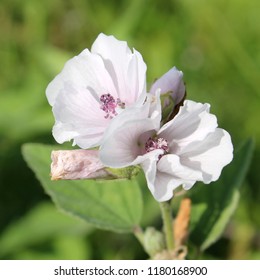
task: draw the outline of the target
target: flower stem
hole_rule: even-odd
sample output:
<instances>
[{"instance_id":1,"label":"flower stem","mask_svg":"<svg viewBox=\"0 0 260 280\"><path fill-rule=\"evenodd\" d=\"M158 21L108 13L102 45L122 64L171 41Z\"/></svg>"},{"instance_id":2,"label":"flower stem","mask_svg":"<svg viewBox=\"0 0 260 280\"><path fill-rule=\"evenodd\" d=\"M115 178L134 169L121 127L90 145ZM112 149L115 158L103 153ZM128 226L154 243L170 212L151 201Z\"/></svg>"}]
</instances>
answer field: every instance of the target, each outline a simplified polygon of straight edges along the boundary
<instances>
[{"instance_id":1,"label":"flower stem","mask_svg":"<svg viewBox=\"0 0 260 280\"><path fill-rule=\"evenodd\" d=\"M174 249L173 231L172 222L172 215L171 210L170 201L165 201L167 202L160 202L160 207L162 215L164 230L165 235L166 239L166 244L168 251L170 251Z\"/></svg>"},{"instance_id":2,"label":"flower stem","mask_svg":"<svg viewBox=\"0 0 260 280\"><path fill-rule=\"evenodd\" d=\"M135 226L133 230L133 232L135 236L143 247L144 247L144 234L142 228L138 227L140 226Z\"/></svg>"}]
</instances>

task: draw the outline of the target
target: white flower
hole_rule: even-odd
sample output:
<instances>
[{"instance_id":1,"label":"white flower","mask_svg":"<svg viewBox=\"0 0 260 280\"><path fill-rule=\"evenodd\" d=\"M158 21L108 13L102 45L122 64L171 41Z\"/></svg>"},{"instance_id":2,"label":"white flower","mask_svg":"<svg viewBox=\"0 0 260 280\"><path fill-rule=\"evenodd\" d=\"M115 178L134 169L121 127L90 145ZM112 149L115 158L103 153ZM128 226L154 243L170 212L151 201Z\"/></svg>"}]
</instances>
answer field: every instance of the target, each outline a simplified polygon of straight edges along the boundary
<instances>
[{"instance_id":1,"label":"white flower","mask_svg":"<svg viewBox=\"0 0 260 280\"><path fill-rule=\"evenodd\" d=\"M137 108L132 110L132 117L123 113L119 117L121 120L120 126L114 126L112 121L111 128L112 133L107 137L100 150L100 158L104 165L118 168L138 164L142 166L147 180L148 186L155 199L159 201L165 201L170 199L173 195L173 190L182 184L185 190L192 187L196 181L201 181L207 184L218 179L224 166L228 164L232 160L233 154L233 148L230 136L225 130L218 128L216 117L209 113L210 106L207 104L202 104L187 100L173 119L159 128L158 116L154 113L151 117L147 114L147 110L142 113L136 113Z\"/></svg>"},{"instance_id":2,"label":"white flower","mask_svg":"<svg viewBox=\"0 0 260 280\"><path fill-rule=\"evenodd\" d=\"M53 112L55 119L55 124L53 128L53 136L59 144L74 139L73 143L84 149L100 145L105 130L112 119L125 108L129 108L138 102L143 103L146 92L146 66L139 52L135 50L132 52L124 41L118 41L115 37L100 34L92 46L91 51L86 49L77 56L69 60L65 65L63 69L48 86L46 92L47 97L50 104L53 108Z\"/></svg>"}]
</instances>

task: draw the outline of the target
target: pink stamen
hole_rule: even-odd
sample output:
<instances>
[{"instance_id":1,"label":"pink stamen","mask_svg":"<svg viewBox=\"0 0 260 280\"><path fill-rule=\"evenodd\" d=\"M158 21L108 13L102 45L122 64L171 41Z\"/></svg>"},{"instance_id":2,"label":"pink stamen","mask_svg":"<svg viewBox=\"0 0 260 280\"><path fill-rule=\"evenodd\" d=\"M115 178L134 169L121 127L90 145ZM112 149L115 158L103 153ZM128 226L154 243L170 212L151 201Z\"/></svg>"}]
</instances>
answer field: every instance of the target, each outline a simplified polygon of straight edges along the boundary
<instances>
[{"instance_id":1,"label":"pink stamen","mask_svg":"<svg viewBox=\"0 0 260 280\"><path fill-rule=\"evenodd\" d=\"M107 93L109 94L105 94L101 95L100 100L101 104L100 108L107 114L103 117L108 118L108 117L111 119L115 116L117 115L116 108L118 106L123 109L125 108L125 103L121 102L121 101L119 98L115 101L114 97L111 94Z\"/></svg>"},{"instance_id":2,"label":"pink stamen","mask_svg":"<svg viewBox=\"0 0 260 280\"><path fill-rule=\"evenodd\" d=\"M163 138L156 138L158 137L152 138L150 137L147 141L145 145L145 149L146 153L150 152L157 149L163 150L163 155L160 155L159 158L160 159L161 157L169 152L169 148L167 140Z\"/></svg>"}]
</instances>

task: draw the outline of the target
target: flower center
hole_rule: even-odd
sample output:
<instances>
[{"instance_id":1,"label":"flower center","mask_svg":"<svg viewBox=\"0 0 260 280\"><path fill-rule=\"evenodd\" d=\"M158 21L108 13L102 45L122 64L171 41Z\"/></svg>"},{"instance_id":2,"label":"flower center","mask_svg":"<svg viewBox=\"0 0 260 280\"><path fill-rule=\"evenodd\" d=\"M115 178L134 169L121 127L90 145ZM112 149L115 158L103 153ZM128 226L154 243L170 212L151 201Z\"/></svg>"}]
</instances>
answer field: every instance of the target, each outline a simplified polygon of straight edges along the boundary
<instances>
[{"instance_id":1,"label":"flower center","mask_svg":"<svg viewBox=\"0 0 260 280\"><path fill-rule=\"evenodd\" d=\"M145 144L145 149L146 153L150 152L154 150L159 149L163 151L163 154L159 156L159 159L164 155L168 153L169 151L168 141L167 140L163 138L159 138L155 137L154 138L150 137L149 138Z\"/></svg>"},{"instance_id":2,"label":"flower center","mask_svg":"<svg viewBox=\"0 0 260 280\"><path fill-rule=\"evenodd\" d=\"M107 114L103 117L105 118L109 118L111 119L118 114L116 110L117 107L124 109L125 108L125 104L126 103L122 102L118 97L116 101L112 95L108 93L109 94L105 94L101 95L100 100L101 104L100 109L102 110Z\"/></svg>"}]
</instances>

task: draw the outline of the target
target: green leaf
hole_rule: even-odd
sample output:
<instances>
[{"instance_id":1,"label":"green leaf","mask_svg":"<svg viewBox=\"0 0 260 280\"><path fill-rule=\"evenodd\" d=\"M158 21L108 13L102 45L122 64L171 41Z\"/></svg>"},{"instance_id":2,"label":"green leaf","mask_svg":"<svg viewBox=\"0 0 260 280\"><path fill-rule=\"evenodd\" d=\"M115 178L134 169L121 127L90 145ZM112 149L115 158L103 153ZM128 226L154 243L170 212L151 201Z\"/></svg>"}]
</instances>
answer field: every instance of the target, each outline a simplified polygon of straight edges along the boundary
<instances>
[{"instance_id":1,"label":"green leaf","mask_svg":"<svg viewBox=\"0 0 260 280\"><path fill-rule=\"evenodd\" d=\"M122 180L100 181L89 180L53 181L50 180L50 163L51 165L50 155L52 150L56 150L62 148L55 146L47 146L39 144L25 144L22 148L23 156L42 184L46 192L50 195L56 206L66 212L78 217L99 228L120 232L129 232L140 222L142 211L142 198L139 186L136 180Z\"/></svg>"},{"instance_id":2,"label":"green leaf","mask_svg":"<svg viewBox=\"0 0 260 280\"><path fill-rule=\"evenodd\" d=\"M76 236L77 240L82 234L83 236L92 231L92 227L91 227L82 221L74 219L61 213L50 203L44 202L32 209L23 217L9 225L0 236L0 256L4 256L16 253L30 246L35 245L65 234L70 237Z\"/></svg>"},{"instance_id":3,"label":"green leaf","mask_svg":"<svg viewBox=\"0 0 260 280\"><path fill-rule=\"evenodd\" d=\"M209 185L201 185L196 187L190 195L192 202L191 229L190 240L202 250L206 249L220 238L236 208L239 200L239 188L242 184L247 173L251 160L253 152L253 142L249 140L241 146L235 153L232 163L224 169L220 179L216 182Z\"/></svg>"}]
</instances>

